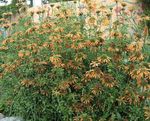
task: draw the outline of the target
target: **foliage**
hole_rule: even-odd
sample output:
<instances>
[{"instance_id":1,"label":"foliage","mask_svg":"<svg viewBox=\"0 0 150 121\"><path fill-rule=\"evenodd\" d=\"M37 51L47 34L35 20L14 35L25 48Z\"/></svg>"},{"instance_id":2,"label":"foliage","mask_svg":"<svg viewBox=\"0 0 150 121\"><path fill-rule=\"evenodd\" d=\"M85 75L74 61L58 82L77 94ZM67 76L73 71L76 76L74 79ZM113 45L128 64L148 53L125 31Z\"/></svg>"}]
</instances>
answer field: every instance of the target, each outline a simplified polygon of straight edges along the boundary
<instances>
[{"instance_id":1,"label":"foliage","mask_svg":"<svg viewBox=\"0 0 150 121\"><path fill-rule=\"evenodd\" d=\"M5 6L0 6L0 18L2 18L2 14L5 13L9 12L16 13L18 9L16 5L17 1L18 0L12 0L12 4Z\"/></svg>"},{"instance_id":2,"label":"foliage","mask_svg":"<svg viewBox=\"0 0 150 121\"><path fill-rule=\"evenodd\" d=\"M149 4L150 2L150 0L140 0L143 2L147 4Z\"/></svg>"},{"instance_id":3,"label":"foliage","mask_svg":"<svg viewBox=\"0 0 150 121\"><path fill-rule=\"evenodd\" d=\"M150 8L150 0L139 0L142 2L143 6L143 8L148 15L149 15L148 12L149 14Z\"/></svg>"},{"instance_id":4,"label":"foliage","mask_svg":"<svg viewBox=\"0 0 150 121\"><path fill-rule=\"evenodd\" d=\"M150 16L150 0L139 0L142 2L143 6L144 13L146 16ZM150 29L150 21L149 19L146 23L149 28ZM150 34L150 30L149 31Z\"/></svg>"},{"instance_id":5,"label":"foliage","mask_svg":"<svg viewBox=\"0 0 150 121\"><path fill-rule=\"evenodd\" d=\"M47 19L42 23L38 25L32 24L30 20L20 24L28 29L26 29L15 33L10 37L2 41L0 45L0 84L1 88L0 97L0 110L10 115L15 115L23 117L27 121L93 121L120 121L124 120L137 121L142 121L149 120L150 106L149 93L150 95L150 57L145 48L145 38L147 38L147 32L141 29L138 24L129 25L129 21L133 19L131 12L127 13L122 8L121 13L122 16L118 16L117 20L113 22L112 27L110 23L111 14L109 13L110 9L102 6L97 10L95 11L93 4L88 2L88 13L81 13L77 16L71 9L59 9L59 13L56 18ZM128 31L133 27L135 32L131 36ZM103 31L104 27L108 30Z\"/></svg>"}]
</instances>

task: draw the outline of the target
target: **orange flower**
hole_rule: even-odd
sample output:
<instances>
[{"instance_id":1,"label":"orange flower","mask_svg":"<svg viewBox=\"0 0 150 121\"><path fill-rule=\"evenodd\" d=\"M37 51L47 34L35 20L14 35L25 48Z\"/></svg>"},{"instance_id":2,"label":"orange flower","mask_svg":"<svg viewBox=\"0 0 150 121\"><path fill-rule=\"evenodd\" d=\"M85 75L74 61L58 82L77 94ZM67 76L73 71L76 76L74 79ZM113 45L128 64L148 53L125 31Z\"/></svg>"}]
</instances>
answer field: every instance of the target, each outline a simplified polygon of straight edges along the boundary
<instances>
[{"instance_id":1,"label":"orange flower","mask_svg":"<svg viewBox=\"0 0 150 121\"><path fill-rule=\"evenodd\" d=\"M90 2L87 4L89 9L90 10L93 12L96 12L97 4L94 2Z\"/></svg>"},{"instance_id":2,"label":"orange flower","mask_svg":"<svg viewBox=\"0 0 150 121\"><path fill-rule=\"evenodd\" d=\"M15 41L14 39L9 39L10 44L11 43Z\"/></svg>"},{"instance_id":3,"label":"orange flower","mask_svg":"<svg viewBox=\"0 0 150 121\"><path fill-rule=\"evenodd\" d=\"M98 95L100 92L101 94L103 90L101 89L102 87L98 84L96 85L92 88L92 92L94 95Z\"/></svg>"},{"instance_id":4,"label":"orange flower","mask_svg":"<svg viewBox=\"0 0 150 121\"><path fill-rule=\"evenodd\" d=\"M144 113L145 119L146 121L150 120L150 107L144 107Z\"/></svg>"},{"instance_id":5,"label":"orange flower","mask_svg":"<svg viewBox=\"0 0 150 121\"><path fill-rule=\"evenodd\" d=\"M146 16L141 19L146 20L150 21L148 20L150 20L150 16Z\"/></svg>"},{"instance_id":6,"label":"orange flower","mask_svg":"<svg viewBox=\"0 0 150 121\"><path fill-rule=\"evenodd\" d=\"M6 39L2 41L2 45L8 44L7 43L7 41L9 40Z\"/></svg>"},{"instance_id":7,"label":"orange flower","mask_svg":"<svg viewBox=\"0 0 150 121\"><path fill-rule=\"evenodd\" d=\"M50 57L50 60L52 64L56 67L63 67L64 65L63 63L62 65L61 55L54 55Z\"/></svg>"},{"instance_id":8,"label":"orange flower","mask_svg":"<svg viewBox=\"0 0 150 121\"><path fill-rule=\"evenodd\" d=\"M70 87L69 82L67 81L63 81L59 86L60 91L61 90L65 90Z\"/></svg>"},{"instance_id":9,"label":"orange flower","mask_svg":"<svg viewBox=\"0 0 150 121\"><path fill-rule=\"evenodd\" d=\"M82 112L83 110L83 104L81 103L75 103L74 105L73 103L72 109L76 112ZM78 120L73 120L76 121L80 121Z\"/></svg>"},{"instance_id":10,"label":"orange flower","mask_svg":"<svg viewBox=\"0 0 150 121\"><path fill-rule=\"evenodd\" d=\"M75 44L74 43L71 45L71 49L72 48L76 50L79 50L83 48L85 46L81 43Z\"/></svg>"},{"instance_id":11,"label":"orange flower","mask_svg":"<svg viewBox=\"0 0 150 121\"><path fill-rule=\"evenodd\" d=\"M25 54L21 51L20 52L19 50L18 55L21 59L24 55Z\"/></svg>"},{"instance_id":12,"label":"orange flower","mask_svg":"<svg viewBox=\"0 0 150 121\"><path fill-rule=\"evenodd\" d=\"M80 62L81 62L88 57L87 56L87 55L81 52L81 53L76 54L75 57L75 61Z\"/></svg>"},{"instance_id":13,"label":"orange flower","mask_svg":"<svg viewBox=\"0 0 150 121\"><path fill-rule=\"evenodd\" d=\"M103 82L101 83L107 87L111 88L115 86L116 82L114 78L109 74L104 74L100 79L101 82Z\"/></svg>"},{"instance_id":14,"label":"orange flower","mask_svg":"<svg viewBox=\"0 0 150 121\"><path fill-rule=\"evenodd\" d=\"M101 70L97 69L92 69L88 71L87 71L85 75L85 78L89 79L96 78L94 79L98 78L97 79L101 77L102 75L103 77L103 72Z\"/></svg>"},{"instance_id":15,"label":"orange flower","mask_svg":"<svg viewBox=\"0 0 150 121\"><path fill-rule=\"evenodd\" d=\"M143 47L144 43L143 41L139 41L137 42L136 43L136 51L141 51Z\"/></svg>"},{"instance_id":16,"label":"orange flower","mask_svg":"<svg viewBox=\"0 0 150 121\"><path fill-rule=\"evenodd\" d=\"M0 50L8 50L8 47L2 46L1 48L0 46Z\"/></svg>"},{"instance_id":17,"label":"orange flower","mask_svg":"<svg viewBox=\"0 0 150 121\"><path fill-rule=\"evenodd\" d=\"M48 96L48 91L40 89L40 94L45 95L43 96Z\"/></svg>"},{"instance_id":18,"label":"orange flower","mask_svg":"<svg viewBox=\"0 0 150 121\"><path fill-rule=\"evenodd\" d=\"M137 61L142 61L144 58L143 54L139 52L139 53L134 54L129 57L129 60L133 62L139 60Z\"/></svg>"},{"instance_id":19,"label":"orange flower","mask_svg":"<svg viewBox=\"0 0 150 121\"><path fill-rule=\"evenodd\" d=\"M100 64L105 63L109 63L111 60L111 58L106 55L103 55L99 57L98 56L97 60Z\"/></svg>"},{"instance_id":20,"label":"orange flower","mask_svg":"<svg viewBox=\"0 0 150 121\"><path fill-rule=\"evenodd\" d=\"M85 104L89 104L93 99L94 98L90 95L83 95L81 98L81 102Z\"/></svg>"},{"instance_id":21,"label":"orange flower","mask_svg":"<svg viewBox=\"0 0 150 121\"><path fill-rule=\"evenodd\" d=\"M73 41L74 41L78 40L82 38L82 34L78 32L77 34L76 32L76 34L72 36Z\"/></svg>"},{"instance_id":22,"label":"orange flower","mask_svg":"<svg viewBox=\"0 0 150 121\"><path fill-rule=\"evenodd\" d=\"M99 65L99 63L97 61L93 61L89 64L93 67L98 67Z\"/></svg>"},{"instance_id":23,"label":"orange flower","mask_svg":"<svg viewBox=\"0 0 150 121\"><path fill-rule=\"evenodd\" d=\"M26 51L25 54L25 56L30 56L30 51Z\"/></svg>"},{"instance_id":24,"label":"orange flower","mask_svg":"<svg viewBox=\"0 0 150 121\"><path fill-rule=\"evenodd\" d=\"M32 86L35 85L35 84L36 83L31 80L22 80L21 82L21 86L22 85L26 87Z\"/></svg>"},{"instance_id":25,"label":"orange flower","mask_svg":"<svg viewBox=\"0 0 150 121\"><path fill-rule=\"evenodd\" d=\"M129 6L128 9L131 13L132 12L135 10L135 7L131 6Z\"/></svg>"},{"instance_id":26,"label":"orange flower","mask_svg":"<svg viewBox=\"0 0 150 121\"><path fill-rule=\"evenodd\" d=\"M104 18L106 19L103 19L102 24L104 26L108 26L110 24L110 20L108 18Z\"/></svg>"},{"instance_id":27,"label":"orange flower","mask_svg":"<svg viewBox=\"0 0 150 121\"><path fill-rule=\"evenodd\" d=\"M86 19L88 25L96 25L96 18L94 17L90 17Z\"/></svg>"},{"instance_id":28,"label":"orange flower","mask_svg":"<svg viewBox=\"0 0 150 121\"><path fill-rule=\"evenodd\" d=\"M75 63L74 64L72 60L70 60L66 63L68 64L65 64L65 68L69 69L70 68L75 70L79 68Z\"/></svg>"},{"instance_id":29,"label":"orange flower","mask_svg":"<svg viewBox=\"0 0 150 121\"><path fill-rule=\"evenodd\" d=\"M107 9L107 7L102 5L103 6L101 6L98 8L100 12L108 12Z\"/></svg>"},{"instance_id":30,"label":"orange flower","mask_svg":"<svg viewBox=\"0 0 150 121\"><path fill-rule=\"evenodd\" d=\"M135 43L130 43L132 44L127 45L126 50L130 52L131 52L135 51L136 47Z\"/></svg>"},{"instance_id":31,"label":"orange flower","mask_svg":"<svg viewBox=\"0 0 150 121\"><path fill-rule=\"evenodd\" d=\"M149 69L148 69L144 67L142 68L131 70L130 74L132 78L137 80L137 84L140 86L142 82L143 79L146 78L144 79L149 79L150 78L150 74Z\"/></svg>"}]
</instances>

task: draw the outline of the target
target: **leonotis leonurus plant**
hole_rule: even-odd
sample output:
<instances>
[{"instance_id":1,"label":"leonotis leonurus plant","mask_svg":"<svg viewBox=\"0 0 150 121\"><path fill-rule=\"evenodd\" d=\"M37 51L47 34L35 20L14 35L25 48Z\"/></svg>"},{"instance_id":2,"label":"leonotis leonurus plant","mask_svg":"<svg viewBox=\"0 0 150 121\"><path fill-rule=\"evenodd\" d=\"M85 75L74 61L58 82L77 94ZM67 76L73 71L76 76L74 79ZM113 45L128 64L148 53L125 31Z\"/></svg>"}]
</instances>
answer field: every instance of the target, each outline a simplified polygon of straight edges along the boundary
<instances>
[{"instance_id":1,"label":"leonotis leonurus plant","mask_svg":"<svg viewBox=\"0 0 150 121\"><path fill-rule=\"evenodd\" d=\"M19 31L1 42L0 49L0 61L1 67L0 80L1 88L0 109L4 112L11 115L17 115L22 117L26 120L33 121L73 121L102 121L106 120L110 121L131 120L144 121L150 119L149 95L150 83L150 70L149 55L146 54L143 47L145 47L144 40L147 33L142 34L142 30L139 30L140 33L136 32L131 35L128 32L131 25L120 15L109 30L104 32L100 29L102 24L109 27L110 23L111 14L105 11L106 7L102 6L96 12L96 16L90 14L85 21L84 18L85 13L79 13L79 17L69 11L68 9L62 11L60 8L60 12L55 19L47 20L39 25L29 25L25 23L25 25L30 27L25 31ZM91 14L95 9L95 5L88 2L89 8ZM129 20L131 14L126 13L122 8L122 15L127 16Z\"/></svg>"}]
</instances>

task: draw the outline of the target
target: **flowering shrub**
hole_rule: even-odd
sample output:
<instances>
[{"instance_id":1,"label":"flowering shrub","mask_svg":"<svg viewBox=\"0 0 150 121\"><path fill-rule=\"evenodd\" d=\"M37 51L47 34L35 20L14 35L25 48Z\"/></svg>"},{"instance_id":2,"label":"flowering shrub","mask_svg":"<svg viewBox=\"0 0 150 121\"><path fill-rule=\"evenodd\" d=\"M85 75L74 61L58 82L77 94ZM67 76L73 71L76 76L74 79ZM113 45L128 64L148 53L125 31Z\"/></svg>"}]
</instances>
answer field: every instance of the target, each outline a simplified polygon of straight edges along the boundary
<instances>
[{"instance_id":1,"label":"flowering shrub","mask_svg":"<svg viewBox=\"0 0 150 121\"><path fill-rule=\"evenodd\" d=\"M138 121L150 120L150 94L149 96L150 87L149 83L150 79L150 60L149 53L145 50L146 46L145 41L148 35L146 30L143 31L136 23L131 24L127 21L133 21L132 11L128 13L124 11L125 4L122 4L117 20L111 24L111 16L110 9L102 6L95 11L95 6L90 2L86 1L89 12L76 15L68 9L59 9L59 14L54 18L49 19L38 25L31 25L29 21L23 24L28 28L24 31L19 31L15 33L10 37L2 41L0 45L0 84L1 88L0 95L0 111L4 112L10 115L15 115L23 117L27 121L79 121L119 121L123 120ZM129 32L131 28L135 31L131 34Z\"/></svg>"},{"instance_id":2,"label":"flowering shrub","mask_svg":"<svg viewBox=\"0 0 150 121\"><path fill-rule=\"evenodd\" d=\"M3 13L7 13L11 12L11 13L15 14L22 11L24 9L26 9L26 6L24 2L26 1L23 0L12 0L11 4L3 6L0 6L0 18L4 17L3 16Z\"/></svg>"}]
</instances>

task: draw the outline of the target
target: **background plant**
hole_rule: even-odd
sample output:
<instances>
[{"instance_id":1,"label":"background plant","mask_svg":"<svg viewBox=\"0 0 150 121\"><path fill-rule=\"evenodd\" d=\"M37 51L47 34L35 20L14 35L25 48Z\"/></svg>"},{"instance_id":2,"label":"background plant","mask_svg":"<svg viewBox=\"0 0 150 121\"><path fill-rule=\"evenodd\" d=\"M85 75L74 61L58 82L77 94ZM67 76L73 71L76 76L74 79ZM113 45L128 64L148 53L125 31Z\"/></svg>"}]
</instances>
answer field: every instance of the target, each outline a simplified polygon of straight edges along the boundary
<instances>
[{"instance_id":1,"label":"background plant","mask_svg":"<svg viewBox=\"0 0 150 121\"><path fill-rule=\"evenodd\" d=\"M17 13L18 7L17 9L16 3L17 5L17 0L12 0L12 4L5 6L0 6L0 18L2 18L2 14L5 13L9 12L16 13Z\"/></svg>"},{"instance_id":2,"label":"background plant","mask_svg":"<svg viewBox=\"0 0 150 121\"><path fill-rule=\"evenodd\" d=\"M143 7L144 13L146 16L150 16L150 0L140 0L141 3L142 1L142 5ZM149 28L150 28L150 20L147 20L146 23Z\"/></svg>"}]
</instances>

